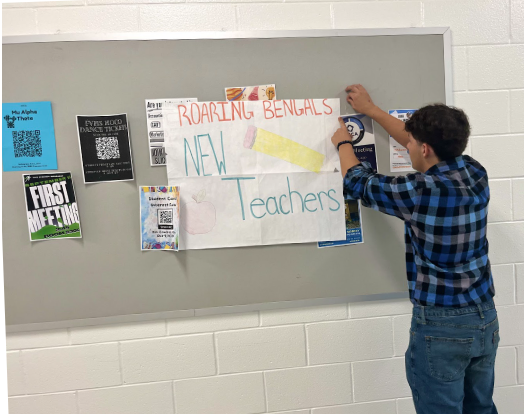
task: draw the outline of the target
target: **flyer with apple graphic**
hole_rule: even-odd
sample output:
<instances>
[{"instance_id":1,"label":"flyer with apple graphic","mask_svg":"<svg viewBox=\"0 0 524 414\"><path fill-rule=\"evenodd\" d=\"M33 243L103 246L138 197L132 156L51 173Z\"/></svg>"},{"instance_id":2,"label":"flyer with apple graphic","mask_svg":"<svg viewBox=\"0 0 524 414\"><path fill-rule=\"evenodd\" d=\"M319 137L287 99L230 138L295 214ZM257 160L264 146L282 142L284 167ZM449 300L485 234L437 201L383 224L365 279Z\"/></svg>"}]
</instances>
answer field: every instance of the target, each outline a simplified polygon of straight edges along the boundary
<instances>
[{"instance_id":1,"label":"flyer with apple graphic","mask_svg":"<svg viewBox=\"0 0 524 414\"><path fill-rule=\"evenodd\" d=\"M170 250L177 251L179 244L180 191L178 186L142 186L140 189L140 206L141 228L141 250Z\"/></svg>"}]
</instances>

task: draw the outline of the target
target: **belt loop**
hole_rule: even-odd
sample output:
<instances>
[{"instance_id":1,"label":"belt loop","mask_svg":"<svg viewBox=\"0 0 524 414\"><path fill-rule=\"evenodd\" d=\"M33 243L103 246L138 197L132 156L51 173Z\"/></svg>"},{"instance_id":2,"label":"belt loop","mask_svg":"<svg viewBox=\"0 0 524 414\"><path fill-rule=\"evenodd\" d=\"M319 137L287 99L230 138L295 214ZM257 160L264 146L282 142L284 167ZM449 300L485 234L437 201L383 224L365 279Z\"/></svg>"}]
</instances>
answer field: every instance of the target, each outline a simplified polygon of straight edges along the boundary
<instances>
[{"instance_id":1,"label":"belt loop","mask_svg":"<svg viewBox=\"0 0 524 414\"><path fill-rule=\"evenodd\" d=\"M421 305L420 308L420 313L422 324L426 324L425 312L424 311L425 307Z\"/></svg>"},{"instance_id":2,"label":"belt loop","mask_svg":"<svg viewBox=\"0 0 524 414\"><path fill-rule=\"evenodd\" d=\"M477 304L477 305L481 319L484 319L484 316L481 305L479 304Z\"/></svg>"}]
</instances>

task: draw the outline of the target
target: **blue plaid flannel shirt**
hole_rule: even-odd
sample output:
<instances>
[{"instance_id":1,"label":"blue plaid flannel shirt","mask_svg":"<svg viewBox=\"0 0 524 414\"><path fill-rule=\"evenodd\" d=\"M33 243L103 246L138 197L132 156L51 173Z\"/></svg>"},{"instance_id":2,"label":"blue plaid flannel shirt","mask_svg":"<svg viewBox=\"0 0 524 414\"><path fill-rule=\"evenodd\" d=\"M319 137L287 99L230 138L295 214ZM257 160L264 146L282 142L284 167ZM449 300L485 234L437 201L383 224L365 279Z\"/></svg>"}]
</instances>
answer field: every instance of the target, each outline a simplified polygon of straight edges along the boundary
<instances>
[{"instance_id":1,"label":"blue plaid flannel shirt","mask_svg":"<svg viewBox=\"0 0 524 414\"><path fill-rule=\"evenodd\" d=\"M411 303L426 306L443 306L460 307L473 305L490 300L495 293L488 253L488 242L486 237L488 204L490 195L486 170L471 157L464 155L451 160L438 163L423 174L418 173L395 177L375 173L368 162L364 162L349 169L344 179L344 194L346 198L361 199L363 205L403 220L405 225L406 266Z\"/></svg>"}]
</instances>

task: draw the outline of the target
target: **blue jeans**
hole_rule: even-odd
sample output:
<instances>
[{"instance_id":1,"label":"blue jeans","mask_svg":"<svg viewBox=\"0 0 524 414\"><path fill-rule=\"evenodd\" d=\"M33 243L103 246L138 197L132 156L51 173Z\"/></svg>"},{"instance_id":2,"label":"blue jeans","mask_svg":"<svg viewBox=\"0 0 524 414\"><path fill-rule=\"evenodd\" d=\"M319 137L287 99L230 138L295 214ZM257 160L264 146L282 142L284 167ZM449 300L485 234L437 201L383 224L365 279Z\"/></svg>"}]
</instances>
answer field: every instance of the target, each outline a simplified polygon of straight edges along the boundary
<instances>
[{"instance_id":1,"label":"blue jeans","mask_svg":"<svg viewBox=\"0 0 524 414\"><path fill-rule=\"evenodd\" d=\"M414 306L410 334L409 345L405 355L406 373L408 382L412 391L413 399L417 414L498 414L492 398L494 385L494 366L499 340L499 326L496 309L492 300L479 305L461 308Z\"/></svg>"}]
</instances>

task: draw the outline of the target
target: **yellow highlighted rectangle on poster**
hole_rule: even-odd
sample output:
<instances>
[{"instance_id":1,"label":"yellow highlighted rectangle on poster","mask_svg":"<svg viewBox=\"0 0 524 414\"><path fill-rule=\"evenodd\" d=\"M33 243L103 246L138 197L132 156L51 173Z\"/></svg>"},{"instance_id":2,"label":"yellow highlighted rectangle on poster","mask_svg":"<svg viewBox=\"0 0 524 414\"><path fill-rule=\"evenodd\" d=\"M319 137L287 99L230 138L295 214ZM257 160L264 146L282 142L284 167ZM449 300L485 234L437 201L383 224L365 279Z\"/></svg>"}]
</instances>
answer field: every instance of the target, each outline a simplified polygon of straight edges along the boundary
<instances>
[{"instance_id":1,"label":"yellow highlighted rectangle on poster","mask_svg":"<svg viewBox=\"0 0 524 414\"><path fill-rule=\"evenodd\" d=\"M325 155L320 153L294 141L265 130L253 126L249 126L244 141L244 147L257 151L302 167L310 171L319 173L324 162Z\"/></svg>"}]
</instances>

